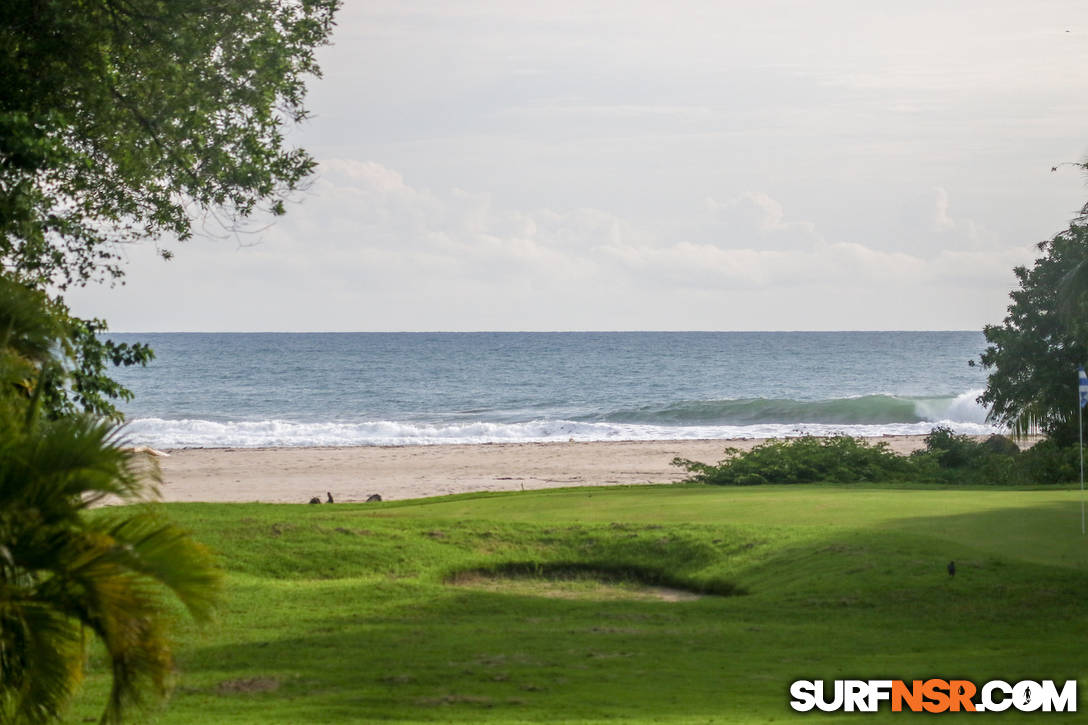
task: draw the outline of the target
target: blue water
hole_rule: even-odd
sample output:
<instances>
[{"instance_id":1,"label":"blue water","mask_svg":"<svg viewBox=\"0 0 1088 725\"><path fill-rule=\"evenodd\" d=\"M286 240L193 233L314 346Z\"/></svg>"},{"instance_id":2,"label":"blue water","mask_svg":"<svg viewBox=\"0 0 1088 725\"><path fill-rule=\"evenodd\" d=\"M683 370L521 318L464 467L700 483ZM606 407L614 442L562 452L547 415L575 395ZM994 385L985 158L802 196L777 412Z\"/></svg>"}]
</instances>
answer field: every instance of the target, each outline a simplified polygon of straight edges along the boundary
<instances>
[{"instance_id":1,"label":"blue water","mask_svg":"<svg viewBox=\"0 0 1088 725\"><path fill-rule=\"evenodd\" d=\"M124 408L133 440L159 447L210 446L367 445L560 440L618 440L753 437L843 432L855 435L926 433L938 422L971 433L989 432L984 410L973 401L986 383L983 372L966 364L985 347L979 332L810 332L782 333L619 332L615 333L492 333L116 334L113 340L150 342L158 357L147 369L119 370L118 377L137 394Z\"/></svg>"}]
</instances>

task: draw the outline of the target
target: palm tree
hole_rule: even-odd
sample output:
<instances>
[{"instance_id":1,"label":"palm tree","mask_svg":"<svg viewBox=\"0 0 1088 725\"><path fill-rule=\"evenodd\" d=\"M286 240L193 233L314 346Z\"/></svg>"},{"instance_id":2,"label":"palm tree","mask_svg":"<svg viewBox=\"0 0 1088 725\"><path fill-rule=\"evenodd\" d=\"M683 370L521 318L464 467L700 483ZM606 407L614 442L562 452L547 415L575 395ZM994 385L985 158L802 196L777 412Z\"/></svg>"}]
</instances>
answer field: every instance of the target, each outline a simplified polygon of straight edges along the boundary
<instances>
[{"instance_id":1,"label":"palm tree","mask_svg":"<svg viewBox=\"0 0 1088 725\"><path fill-rule=\"evenodd\" d=\"M118 427L83 414L47 419L38 415L42 378L60 367L47 350L30 338L49 327L20 304L4 305L9 281L0 279L0 454L0 723L41 723L57 718L82 678L86 631L103 643L112 673L112 686L101 721L119 723L126 708L141 701L146 692L165 694L172 667L163 606L167 596L175 596L198 621L209 618L218 595L220 576L208 551L156 511L158 471L150 460L123 447ZM89 512L101 503L131 503ZM37 381L26 379L28 367L37 370Z\"/></svg>"}]
</instances>

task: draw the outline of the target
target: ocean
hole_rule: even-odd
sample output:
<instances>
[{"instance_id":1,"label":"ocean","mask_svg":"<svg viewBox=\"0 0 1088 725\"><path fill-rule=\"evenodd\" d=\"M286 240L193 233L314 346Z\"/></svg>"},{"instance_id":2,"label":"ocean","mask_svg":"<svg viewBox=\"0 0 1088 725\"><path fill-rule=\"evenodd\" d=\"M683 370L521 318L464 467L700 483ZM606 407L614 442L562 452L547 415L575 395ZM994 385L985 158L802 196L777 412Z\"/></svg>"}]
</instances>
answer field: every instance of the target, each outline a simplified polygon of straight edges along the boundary
<instances>
[{"instance_id":1,"label":"ocean","mask_svg":"<svg viewBox=\"0 0 1088 725\"><path fill-rule=\"evenodd\" d=\"M135 393L135 400L123 404L129 441L158 448L330 446L772 437L842 433L852 435L925 434L938 424L969 434L992 433L985 410L974 401L985 386L985 373L966 364L985 348L980 332L589 332L527 333L188 333L110 334L112 340L150 343L157 357L148 367L117 370L115 376Z\"/></svg>"}]
</instances>

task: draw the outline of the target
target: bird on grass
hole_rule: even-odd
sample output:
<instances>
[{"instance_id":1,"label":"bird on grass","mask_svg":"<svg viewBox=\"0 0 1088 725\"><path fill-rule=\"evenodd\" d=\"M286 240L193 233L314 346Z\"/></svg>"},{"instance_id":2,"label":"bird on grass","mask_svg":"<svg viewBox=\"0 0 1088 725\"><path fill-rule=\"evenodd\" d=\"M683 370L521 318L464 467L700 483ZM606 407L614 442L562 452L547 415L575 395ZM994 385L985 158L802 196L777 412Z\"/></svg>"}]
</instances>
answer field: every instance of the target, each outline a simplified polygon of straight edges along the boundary
<instances>
[{"instance_id":1,"label":"bird on grass","mask_svg":"<svg viewBox=\"0 0 1088 725\"><path fill-rule=\"evenodd\" d=\"M334 501L331 492L327 492L327 499L326 503L332 504Z\"/></svg>"},{"instance_id":2,"label":"bird on grass","mask_svg":"<svg viewBox=\"0 0 1088 725\"><path fill-rule=\"evenodd\" d=\"M954 576L956 572L956 567L954 561L950 561L947 566L947 570L950 577Z\"/></svg>"}]
</instances>

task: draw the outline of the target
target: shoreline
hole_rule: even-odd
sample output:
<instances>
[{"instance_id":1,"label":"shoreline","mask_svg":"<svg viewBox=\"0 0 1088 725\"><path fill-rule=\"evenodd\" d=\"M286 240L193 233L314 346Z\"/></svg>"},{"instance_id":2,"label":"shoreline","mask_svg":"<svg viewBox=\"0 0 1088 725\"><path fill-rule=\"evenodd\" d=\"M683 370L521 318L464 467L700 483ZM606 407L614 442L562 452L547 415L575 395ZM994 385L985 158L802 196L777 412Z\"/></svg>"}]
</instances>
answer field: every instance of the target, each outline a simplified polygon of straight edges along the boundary
<instances>
[{"instance_id":1,"label":"shoreline","mask_svg":"<svg viewBox=\"0 0 1088 725\"><path fill-rule=\"evenodd\" d=\"M157 459L163 473L162 500L168 502L232 502L307 503L314 495L324 500L328 491L337 502L363 502L375 493L388 501L473 492L532 490L577 486L636 485L679 482L686 472L670 463L675 456L714 464L723 458L726 447L748 450L771 438L644 441L532 442L340 447L192 448L165 450L168 455ZM870 443L885 442L895 452L905 455L924 446L924 434L866 438Z\"/></svg>"}]
</instances>

